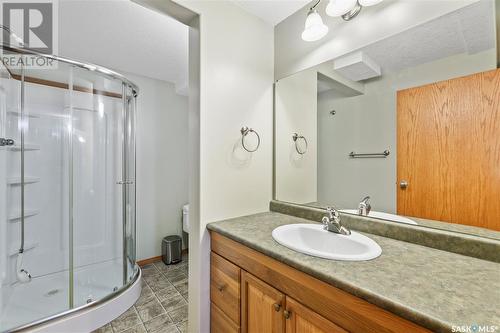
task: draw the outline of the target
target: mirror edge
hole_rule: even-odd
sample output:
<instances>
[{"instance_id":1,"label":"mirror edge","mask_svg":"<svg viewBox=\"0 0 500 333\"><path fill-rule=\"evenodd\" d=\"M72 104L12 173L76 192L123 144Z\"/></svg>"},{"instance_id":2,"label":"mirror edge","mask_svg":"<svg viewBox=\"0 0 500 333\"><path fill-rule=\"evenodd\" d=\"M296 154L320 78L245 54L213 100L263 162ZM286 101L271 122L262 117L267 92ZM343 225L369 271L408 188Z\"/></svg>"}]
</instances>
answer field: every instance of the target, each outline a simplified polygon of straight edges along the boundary
<instances>
[{"instance_id":1,"label":"mirror edge","mask_svg":"<svg viewBox=\"0 0 500 333\"><path fill-rule=\"evenodd\" d=\"M500 68L500 0L495 0L495 4L496 10L495 9L496 29L496 38L497 44L496 42L497 56L497 68Z\"/></svg>"}]
</instances>

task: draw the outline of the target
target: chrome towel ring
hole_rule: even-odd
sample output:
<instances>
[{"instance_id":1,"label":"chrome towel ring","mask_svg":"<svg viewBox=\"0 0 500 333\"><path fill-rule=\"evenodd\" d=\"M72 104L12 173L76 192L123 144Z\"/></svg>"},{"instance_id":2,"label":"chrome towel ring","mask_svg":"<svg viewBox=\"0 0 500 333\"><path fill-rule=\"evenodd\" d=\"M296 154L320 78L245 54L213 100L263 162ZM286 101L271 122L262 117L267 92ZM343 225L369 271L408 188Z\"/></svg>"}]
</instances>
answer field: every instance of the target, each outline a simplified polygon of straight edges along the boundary
<instances>
[{"instance_id":1,"label":"chrome towel ring","mask_svg":"<svg viewBox=\"0 0 500 333\"><path fill-rule=\"evenodd\" d=\"M295 144L295 148L298 154L303 155L307 152L308 147L308 143L305 137L301 135L300 136L296 133L294 133L292 137L293 140ZM299 140L303 140L305 144L305 146L304 150L301 150L298 145L297 143Z\"/></svg>"},{"instance_id":2,"label":"chrome towel ring","mask_svg":"<svg viewBox=\"0 0 500 333\"><path fill-rule=\"evenodd\" d=\"M259 134L253 129L245 126L243 127L242 127L240 131L242 135L241 142L243 147L246 151L251 153L257 151L260 145L260 138ZM257 144L254 150L248 148L245 144L245 138L249 133L253 133L256 135L257 139Z\"/></svg>"}]
</instances>

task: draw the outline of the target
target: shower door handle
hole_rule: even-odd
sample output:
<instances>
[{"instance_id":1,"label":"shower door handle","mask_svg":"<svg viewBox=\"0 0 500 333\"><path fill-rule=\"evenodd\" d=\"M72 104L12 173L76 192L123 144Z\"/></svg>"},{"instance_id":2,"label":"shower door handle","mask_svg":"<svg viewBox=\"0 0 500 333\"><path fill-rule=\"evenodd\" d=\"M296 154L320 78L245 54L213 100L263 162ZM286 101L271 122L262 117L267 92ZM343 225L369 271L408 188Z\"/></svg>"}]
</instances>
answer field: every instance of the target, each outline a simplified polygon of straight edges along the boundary
<instances>
[{"instance_id":1,"label":"shower door handle","mask_svg":"<svg viewBox=\"0 0 500 333\"><path fill-rule=\"evenodd\" d=\"M134 181L130 180L127 180L123 181L117 181L116 184L121 185L133 185L134 183Z\"/></svg>"},{"instance_id":2,"label":"shower door handle","mask_svg":"<svg viewBox=\"0 0 500 333\"><path fill-rule=\"evenodd\" d=\"M0 146L11 146L15 144L13 143L15 143L13 139L10 139L0 138Z\"/></svg>"}]
</instances>

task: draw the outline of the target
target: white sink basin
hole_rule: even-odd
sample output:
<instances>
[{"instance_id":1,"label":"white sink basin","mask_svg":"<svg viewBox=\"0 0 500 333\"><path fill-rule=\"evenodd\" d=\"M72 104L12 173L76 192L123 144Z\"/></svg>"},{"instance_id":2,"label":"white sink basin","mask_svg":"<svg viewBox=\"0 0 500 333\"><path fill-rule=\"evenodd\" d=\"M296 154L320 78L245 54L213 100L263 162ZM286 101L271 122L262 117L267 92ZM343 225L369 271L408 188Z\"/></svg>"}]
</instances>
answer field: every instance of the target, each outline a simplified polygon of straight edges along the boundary
<instances>
[{"instance_id":1,"label":"white sink basin","mask_svg":"<svg viewBox=\"0 0 500 333\"><path fill-rule=\"evenodd\" d=\"M272 237L280 244L298 252L321 258L350 261L360 261L373 259L379 256L382 252L380 246L373 240L359 233L352 231L351 235L342 235L324 230L322 224L290 224L278 227L272 231Z\"/></svg>"},{"instance_id":2,"label":"white sink basin","mask_svg":"<svg viewBox=\"0 0 500 333\"><path fill-rule=\"evenodd\" d=\"M368 217L370 217L382 219L397 222L409 224L417 225L417 222L405 217L393 214L375 211L370 211L368 215ZM339 211L341 212L358 215L358 210L354 209L343 209Z\"/></svg>"}]
</instances>

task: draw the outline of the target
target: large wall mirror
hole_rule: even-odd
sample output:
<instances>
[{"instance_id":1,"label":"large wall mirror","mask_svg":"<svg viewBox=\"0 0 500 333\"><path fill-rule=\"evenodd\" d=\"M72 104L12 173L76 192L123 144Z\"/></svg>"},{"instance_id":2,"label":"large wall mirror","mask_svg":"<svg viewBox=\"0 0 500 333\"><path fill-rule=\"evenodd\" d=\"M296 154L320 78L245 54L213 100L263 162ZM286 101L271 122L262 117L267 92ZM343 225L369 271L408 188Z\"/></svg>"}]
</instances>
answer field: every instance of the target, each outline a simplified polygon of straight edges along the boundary
<instances>
[{"instance_id":1,"label":"large wall mirror","mask_svg":"<svg viewBox=\"0 0 500 333\"><path fill-rule=\"evenodd\" d=\"M359 214L395 222L442 229L500 239L500 71L497 66L494 1L480 1L453 12L279 80L275 84L275 200L317 207L333 206L349 214Z\"/></svg>"}]
</instances>

